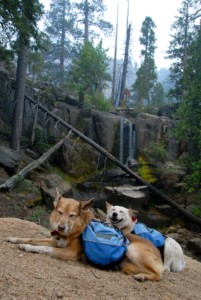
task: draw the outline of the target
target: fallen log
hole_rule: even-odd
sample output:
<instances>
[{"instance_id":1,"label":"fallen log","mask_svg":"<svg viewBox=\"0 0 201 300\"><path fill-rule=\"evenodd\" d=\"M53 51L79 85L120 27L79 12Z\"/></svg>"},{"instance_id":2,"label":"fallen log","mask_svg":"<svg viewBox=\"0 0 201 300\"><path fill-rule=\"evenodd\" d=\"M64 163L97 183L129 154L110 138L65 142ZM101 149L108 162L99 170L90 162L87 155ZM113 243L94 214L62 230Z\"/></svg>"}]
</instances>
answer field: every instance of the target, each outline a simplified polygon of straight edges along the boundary
<instances>
[{"instance_id":1,"label":"fallen log","mask_svg":"<svg viewBox=\"0 0 201 300\"><path fill-rule=\"evenodd\" d=\"M25 167L18 172L18 173L11 177L1 185L0 186L0 190L9 190L13 188L16 184L20 177L21 178L25 178L29 172L30 172L39 166L43 163L55 152L62 146L66 138L65 136L63 139L62 139L56 144L46 152L39 158L36 160L35 160Z\"/></svg>"}]
</instances>

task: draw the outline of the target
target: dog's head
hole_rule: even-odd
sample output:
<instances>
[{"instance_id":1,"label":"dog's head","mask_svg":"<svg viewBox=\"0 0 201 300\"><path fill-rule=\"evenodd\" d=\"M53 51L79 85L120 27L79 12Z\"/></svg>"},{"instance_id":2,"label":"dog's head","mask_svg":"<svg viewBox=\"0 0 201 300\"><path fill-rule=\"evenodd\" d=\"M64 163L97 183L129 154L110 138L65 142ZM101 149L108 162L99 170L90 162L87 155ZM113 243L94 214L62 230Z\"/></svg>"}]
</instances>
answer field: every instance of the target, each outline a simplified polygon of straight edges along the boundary
<instances>
[{"instance_id":1,"label":"dog's head","mask_svg":"<svg viewBox=\"0 0 201 300\"><path fill-rule=\"evenodd\" d=\"M133 227L133 224L132 217L136 215L138 212L132 209L128 209L122 206L114 206L107 202L106 203L106 207L107 211L106 216L106 221L111 224L114 225L120 229L126 229L129 227Z\"/></svg>"},{"instance_id":2,"label":"dog's head","mask_svg":"<svg viewBox=\"0 0 201 300\"><path fill-rule=\"evenodd\" d=\"M59 193L57 189L56 190L54 205L54 209L50 216L50 223L53 230L64 236L68 236L72 234L80 235L90 221L93 217L92 212L88 209L92 207L93 202L92 198L91 200L81 202L71 198L65 198Z\"/></svg>"}]
</instances>

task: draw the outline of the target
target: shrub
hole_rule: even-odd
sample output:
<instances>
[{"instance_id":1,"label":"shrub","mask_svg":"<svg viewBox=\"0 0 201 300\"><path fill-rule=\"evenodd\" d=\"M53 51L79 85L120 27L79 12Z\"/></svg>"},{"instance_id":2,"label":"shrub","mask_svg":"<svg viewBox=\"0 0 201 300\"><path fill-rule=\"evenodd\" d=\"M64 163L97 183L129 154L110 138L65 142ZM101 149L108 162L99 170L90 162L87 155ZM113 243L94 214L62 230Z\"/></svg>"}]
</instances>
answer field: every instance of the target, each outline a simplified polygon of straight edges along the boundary
<instances>
[{"instance_id":1,"label":"shrub","mask_svg":"<svg viewBox=\"0 0 201 300\"><path fill-rule=\"evenodd\" d=\"M152 171L149 165L148 166L148 162L141 156L139 156L138 159L138 161L140 165L138 169L138 172L139 176L140 176L149 183L153 183L157 182L157 179L153 176Z\"/></svg>"}]
</instances>

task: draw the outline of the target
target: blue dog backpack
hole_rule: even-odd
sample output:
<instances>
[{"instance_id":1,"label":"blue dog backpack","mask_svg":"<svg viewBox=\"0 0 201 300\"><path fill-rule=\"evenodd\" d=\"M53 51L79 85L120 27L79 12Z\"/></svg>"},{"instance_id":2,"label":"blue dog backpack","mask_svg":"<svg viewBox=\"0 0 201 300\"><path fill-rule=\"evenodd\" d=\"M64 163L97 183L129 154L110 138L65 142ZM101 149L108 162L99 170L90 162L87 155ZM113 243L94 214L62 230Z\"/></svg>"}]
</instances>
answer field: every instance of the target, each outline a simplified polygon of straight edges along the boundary
<instances>
[{"instance_id":1,"label":"blue dog backpack","mask_svg":"<svg viewBox=\"0 0 201 300\"><path fill-rule=\"evenodd\" d=\"M82 241L85 254L90 263L98 267L110 267L121 262L123 260L125 252L129 243L128 239L127 239L119 229L113 227L109 227L106 223L99 221L93 220L87 226L82 234Z\"/></svg>"},{"instance_id":2,"label":"blue dog backpack","mask_svg":"<svg viewBox=\"0 0 201 300\"><path fill-rule=\"evenodd\" d=\"M165 237L158 231L154 229L150 228L148 228L145 224L138 222L136 222L134 228L133 233L146 239L150 241L158 248L164 246L165 241Z\"/></svg>"}]
</instances>

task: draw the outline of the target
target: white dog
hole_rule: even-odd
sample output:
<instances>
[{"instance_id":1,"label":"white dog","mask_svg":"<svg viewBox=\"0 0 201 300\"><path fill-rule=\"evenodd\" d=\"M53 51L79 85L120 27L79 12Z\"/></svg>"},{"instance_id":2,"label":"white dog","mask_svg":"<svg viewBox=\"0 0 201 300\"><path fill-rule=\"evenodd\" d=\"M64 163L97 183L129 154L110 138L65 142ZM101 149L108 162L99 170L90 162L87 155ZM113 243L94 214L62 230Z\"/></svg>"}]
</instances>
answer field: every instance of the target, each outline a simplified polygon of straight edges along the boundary
<instances>
[{"instance_id":1,"label":"white dog","mask_svg":"<svg viewBox=\"0 0 201 300\"><path fill-rule=\"evenodd\" d=\"M106 217L106 221L117 227L121 230L122 230L124 234L127 234L133 232L137 222L137 219L133 216L138 212L121 206L113 206L110 204L106 202L107 213ZM173 238L168 237L164 239L163 251L162 255L164 260L164 266L165 270L175 272L180 272L184 270L185 266L183 251L181 247L178 242L173 239Z\"/></svg>"}]
</instances>

